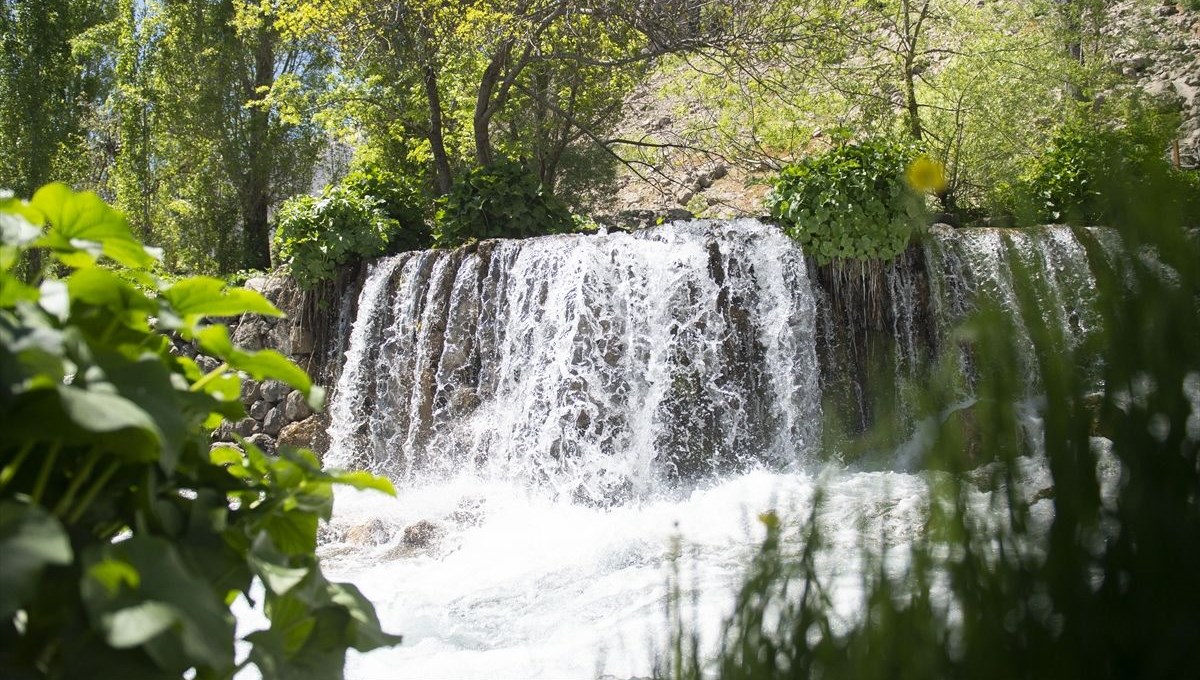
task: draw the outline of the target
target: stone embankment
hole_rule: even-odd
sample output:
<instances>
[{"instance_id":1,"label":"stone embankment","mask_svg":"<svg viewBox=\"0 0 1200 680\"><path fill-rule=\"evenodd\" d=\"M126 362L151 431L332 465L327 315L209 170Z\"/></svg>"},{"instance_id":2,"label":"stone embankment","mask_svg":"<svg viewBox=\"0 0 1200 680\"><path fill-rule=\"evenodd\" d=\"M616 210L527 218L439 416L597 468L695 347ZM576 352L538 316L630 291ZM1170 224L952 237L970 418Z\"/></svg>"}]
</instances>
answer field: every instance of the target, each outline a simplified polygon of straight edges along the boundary
<instances>
[{"instance_id":1,"label":"stone embankment","mask_svg":"<svg viewBox=\"0 0 1200 680\"><path fill-rule=\"evenodd\" d=\"M305 293L287 276L274 275L250 279L245 286L261 293L287 316L279 318L248 314L224 320L236 345L247 350L275 349L306 370L327 391L336 381L342 335L338 326L353 309L343 310L346 300L353 306L353 276L329 286L327 290ZM213 446L237 446L238 436L273 455L281 445L309 448L322 455L328 447L327 414L314 412L300 392L277 380L256 381L244 379L240 398L247 415L235 422L224 421L212 434ZM203 372L211 371L221 363L218 359L200 353L196 345L177 340L173 352L193 358Z\"/></svg>"}]
</instances>

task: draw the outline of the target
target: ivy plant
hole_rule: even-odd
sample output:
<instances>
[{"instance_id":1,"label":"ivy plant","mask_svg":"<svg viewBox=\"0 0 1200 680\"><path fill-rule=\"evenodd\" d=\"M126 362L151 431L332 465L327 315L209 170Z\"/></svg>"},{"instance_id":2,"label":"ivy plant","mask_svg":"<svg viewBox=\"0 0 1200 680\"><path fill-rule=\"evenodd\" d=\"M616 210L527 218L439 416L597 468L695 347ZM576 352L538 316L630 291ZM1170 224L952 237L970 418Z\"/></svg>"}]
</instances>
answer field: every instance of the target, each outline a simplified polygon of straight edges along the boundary
<instances>
[{"instance_id":1,"label":"ivy plant","mask_svg":"<svg viewBox=\"0 0 1200 680\"><path fill-rule=\"evenodd\" d=\"M499 238L522 238L573 231L574 221L565 204L555 196L519 161L503 159L486 166L477 167L464 174L441 201L435 220L435 244L440 247L453 247L476 240Z\"/></svg>"},{"instance_id":2,"label":"ivy plant","mask_svg":"<svg viewBox=\"0 0 1200 680\"><path fill-rule=\"evenodd\" d=\"M303 393L313 407L321 407L322 394L304 372L275 350L245 351L233 345L226 327L208 319L248 313L277 316L281 313L259 294L202 276L165 281L154 274L157 254L134 239L124 217L96 196L55 184L40 188L30 201L0 198L0 566L0 677L231 678L244 664L255 663L264 678L341 677L346 649L369 650L401 639L381 630L372 606L354 586L327 581L315 555L318 522L331 516L333 485L341 484L395 493L388 481L360 472L323 471L313 452L285 447L273 458L253 446L209 448L209 432L225 418L241 418L240 383L244 378L281 380ZM249 657L236 661L233 601L259 592L269 627L247 635ZM169 333L223 362L207 373L176 351ZM23 279L14 275L18 261L37 263Z\"/></svg>"},{"instance_id":3,"label":"ivy plant","mask_svg":"<svg viewBox=\"0 0 1200 680\"><path fill-rule=\"evenodd\" d=\"M784 168L776 179L766 201L767 209L788 234L798 241L806 252L823 265L835 260L855 259L859 260L892 259L903 251L923 214L922 198L904 181L904 173L917 153L911 146L885 140L870 140L858 143L842 145Z\"/></svg>"}]
</instances>

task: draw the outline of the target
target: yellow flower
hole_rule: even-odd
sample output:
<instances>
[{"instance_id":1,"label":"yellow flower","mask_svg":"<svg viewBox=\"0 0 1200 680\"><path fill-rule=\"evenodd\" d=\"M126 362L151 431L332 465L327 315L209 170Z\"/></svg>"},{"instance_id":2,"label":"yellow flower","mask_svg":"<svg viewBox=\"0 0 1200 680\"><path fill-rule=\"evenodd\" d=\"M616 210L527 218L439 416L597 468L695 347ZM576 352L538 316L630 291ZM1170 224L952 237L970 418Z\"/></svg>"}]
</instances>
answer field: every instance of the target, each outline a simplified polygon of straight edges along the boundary
<instances>
[{"instance_id":1,"label":"yellow flower","mask_svg":"<svg viewBox=\"0 0 1200 680\"><path fill-rule=\"evenodd\" d=\"M947 184L944 167L941 163L925 155L921 155L912 161L905 173L908 184L916 191L926 193L936 193L945 189Z\"/></svg>"}]
</instances>

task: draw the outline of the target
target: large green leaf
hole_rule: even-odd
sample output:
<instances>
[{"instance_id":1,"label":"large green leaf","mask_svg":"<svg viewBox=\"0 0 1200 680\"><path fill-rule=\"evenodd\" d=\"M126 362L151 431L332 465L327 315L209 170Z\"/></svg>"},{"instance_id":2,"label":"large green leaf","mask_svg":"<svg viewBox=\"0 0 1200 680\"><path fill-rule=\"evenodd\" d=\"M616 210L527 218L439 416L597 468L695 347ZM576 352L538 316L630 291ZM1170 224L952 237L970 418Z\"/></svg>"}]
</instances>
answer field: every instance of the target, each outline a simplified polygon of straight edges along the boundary
<instances>
[{"instance_id":1,"label":"large green leaf","mask_svg":"<svg viewBox=\"0 0 1200 680\"><path fill-rule=\"evenodd\" d=\"M85 576L81 592L93 622L111 646L122 648L156 645L150 652L157 663L165 669L205 666L217 669L233 669L234 619L224 606L223 593L219 596L211 585L192 570L172 543L157 537L135 536L115 544L97 546L86 557L91 565L117 560L127 564L139 574L137 585L126 582L115 595L108 584L100 582L91 575Z\"/></svg>"},{"instance_id":2,"label":"large green leaf","mask_svg":"<svg viewBox=\"0 0 1200 680\"><path fill-rule=\"evenodd\" d=\"M96 267L78 270L67 279L68 290L73 303L82 303L102 308L122 319L127 324L134 325L140 329L146 328L146 317L157 309L157 305L137 289L108 270Z\"/></svg>"},{"instance_id":3,"label":"large green leaf","mask_svg":"<svg viewBox=\"0 0 1200 680\"><path fill-rule=\"evenodd\" d=\"M309 376L285 356L275 350L245 351L235 348L229 337L227 328L221 325L207 326L196 334L203 352L221 359L233 369L244 372L256 380L274 379L282 381L305 394L310 405L316 410L323 406L324 390L314 386Z\"/></svg>"},{"instance_id":4,"label":"large green leaf","mask_svg":"<svg viewBox=\"0 0 1200 680\"><path fill-rule=\"evenodd\" d=\"M61 260L71 266L80 267L89 264L102 254L126 266L134 268L146 268L155 264L155 259L133 236L123 215L110 207L93 192L76 193L64 184L56 183L44 186L35 193L29 205L44 215L50 224L50 229L42 241L57 252Z\"/></svg>"},{"instance_id":5,"label":"large green leaf","mask_svg":"<svg viewBox=\"0 0 1200 680\"><path fill-rule=\"evenodd\" d=\"M233 316L245 313L253 313L271 316L283 316L283 313L268 301L258 292L244 288L228 286L224 281L209 277L198 276L183 279L175 283L163 292L163 298L167 300L176 314L186 320L204 316Z\"/></svg>"},{"instance_id":6,"label":"large green leaf","mask_svg":"<svg viewBox=\"0 0 1200 680\"><path fill-rule=\"evenodd\" d=\"M0 620L6 621L26 602L32 599L43 569L49 565L67 565L73 560L73 554L67 535L58 520L39 506L29 505L7 500L0 503Z\"/></svg>"},{"instance_id":7,"label":"large green leaf","mask_svg":"<svg viewBox=\"0 0 1200 680\"><path fill-rule=\"evenodd\" d=\"M52 389L41 389L23 393L15 398L6 412L0 414L0 429L16 440L35 441L56 441L75 446L94 447L127 461L153 461L158 459L162 448L163 437L152 417L134 403L116 394L87 390L69 385L59 385ZM46 423L54 423L54 427L47 427Z\"/></svg>"}]
</instances>

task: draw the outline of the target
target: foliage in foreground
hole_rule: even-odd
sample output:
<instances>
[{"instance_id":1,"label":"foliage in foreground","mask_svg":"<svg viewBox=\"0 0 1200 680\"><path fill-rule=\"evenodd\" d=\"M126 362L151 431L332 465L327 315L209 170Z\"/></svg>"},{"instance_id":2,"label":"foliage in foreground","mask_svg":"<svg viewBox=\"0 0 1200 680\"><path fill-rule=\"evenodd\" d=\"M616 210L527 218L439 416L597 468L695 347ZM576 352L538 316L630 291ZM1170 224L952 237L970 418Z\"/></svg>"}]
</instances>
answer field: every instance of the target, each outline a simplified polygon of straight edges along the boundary
<instances>
[{"instance_id":1,"label":"foliage in foreground","mask_svg":"<svg viewBox=\"0 0 1200 680\"><path fill-rule=\"evenodd\" d=\"M64 185L47 185L27 203L8 198L0 202L0 571L0 674L6 678L65 677L177 678L194 668L196 678L230 678L245 662L257 665L264 678L340 677L347 648L366 650L400 641L380 630L374 610L354 586L326 581L314 554L318 522L330 515L334 483L393 492L388 482L363 473L323 472L313 452L284 448L276 459L251 446L209 449L208 432L224 418L241 418L241 376L286 381L319 407L322 395L305 373L273 350L249 352L233 347L226 328L205 319L247 313L281 315L259 294L200 276L166 283L151 273L156 257L133 238L124 218L91 193L74 193ZM269 628L248 635L249 659L235 662L235 622L229 606L261 582ZM176 356L166 332L174 333L224 362L206 374L185 356ZM13 275L14 266L22 259L42 263L31 286Z\"/></svg>"},{"instance_id":2,"label":"foliage in foreground","mask_svg":"<svg viewBox=\"0 0 1200 680\"><path fill-rule=\"evenodd\" d=\"M1107 496L1097 478L1102 440L1089 438L1094 408L1080 363L1043 320L1029 272L1019 275L1023 321L1033 332L1043 394L1036 437L1054 486L1048 490L1022 488L1020 470L1028 447L1017 412L1017 360L1004 317L984 314L971 328L981 396L977 445L996 463L963 476L966 431L946 429L928 451L930 465L957 473L931 475L931 495L923 533L911 546L878 552L863 548L863 607L853 621L833 614L833 579L817 566L829 552L817 509L802 528L800 548L783 539L784 528L774 514L762 517L768 532L740 589L714 661L700 659L696 639L676 618L674 655L659 673L671 678L829 678L958 677L1157 678L1197 677L1200 667L1200 381L1200 241L1179 226L1184 213L1160 164L1127 162L1100 179L1117 214L1125 255L1109 259L1096 242L1085 241L1092 262L1101 263L1096 280L1103 319L1104 388L1099 400L1100 418L1121 478ZM1133 193L1121 188L1130 176L1156 193Z\"/></svg>"},{"instance_id":3,"label":"foliage in foreground","mask_svg":"<svg viewBox=\"0 0 1200 680\"><path fill-rule=\"evenodd\" d=\"M921 198L905 183L904 174L917 153L907 145L879 139L843 145L783 168L766 200L770 215L780 222L786 232L800 243L805 252L816 256L821 264L848 259L868 260L893 258L904 250L923 213Z\"/></svg>"},{"instance_id":4,"label":"foliage in foreground","mask_svg":"<svg viewBox=\"0 0 1200 680\"><path fill-rule=\"evenodd\" d=\"M471 241L495 238L518 238L570 232L575 224L564 203L556 197L520 162L506 159L472 169L461 177L443 200L436 217L435 240L438 247L454 247Z\"/></svg>"}]
</instances>

